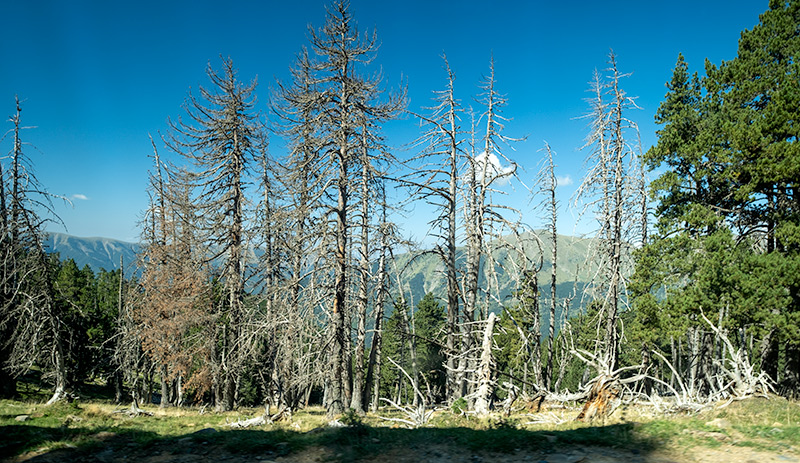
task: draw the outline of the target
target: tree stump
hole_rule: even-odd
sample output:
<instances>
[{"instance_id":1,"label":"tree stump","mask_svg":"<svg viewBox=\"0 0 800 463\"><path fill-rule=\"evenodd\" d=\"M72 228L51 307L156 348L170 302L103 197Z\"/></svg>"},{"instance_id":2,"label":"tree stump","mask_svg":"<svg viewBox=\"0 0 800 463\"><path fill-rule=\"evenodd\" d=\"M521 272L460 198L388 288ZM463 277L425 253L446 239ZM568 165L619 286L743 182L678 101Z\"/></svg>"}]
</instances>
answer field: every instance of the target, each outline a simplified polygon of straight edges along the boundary
<instances>
[{"instance_id":1,"label":"tree stump","mask_svg":"<svg viewBox=\"0 0 800 463\"><path fill-rule=\"evenodd\" d=\"M598 418L605 419L613 410L615 401L619 398L620 393L617 378L606 376L600 376L591 388L586 402L582 410L576 419L578 421L592 421Z\"/></svg>"}]
</instances>

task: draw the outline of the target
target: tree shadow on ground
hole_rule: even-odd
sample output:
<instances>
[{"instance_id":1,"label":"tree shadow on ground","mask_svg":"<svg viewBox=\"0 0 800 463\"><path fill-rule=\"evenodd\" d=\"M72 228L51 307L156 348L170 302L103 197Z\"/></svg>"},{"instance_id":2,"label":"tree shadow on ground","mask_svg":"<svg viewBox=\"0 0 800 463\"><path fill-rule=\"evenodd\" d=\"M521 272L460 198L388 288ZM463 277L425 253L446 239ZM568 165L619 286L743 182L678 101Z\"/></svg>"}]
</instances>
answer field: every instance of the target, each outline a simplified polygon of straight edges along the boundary
<instances>
[{"instance_id":1,"label":"tree shadow on ground","mask_svg":"<svg viewBox=\"0 0 800 463\"><path fill-rule=\"evenodd\" d=\"M634 424L627 423L559 431L527 431L506 424L482 431L463 427L406 429L360 425L342 428L319 428L306 433L286 430L222 430L206 429L177 436L164 437L154 432L104 427L43 427L20 424L0 427L0 458L9 458L28 452L28 462L102 461L143 460L158 455L163 461L178 460L216 461L225 456L258 457L263 460L294 454L312 448L324 449L326 461L347 461L368 460L397 453L435 448L446 453L450 450L475 454L509 454L523 452L546 454L565 448L590 447L611 448L635 457L636 461L648 462L647 455L658 447L656 443L637 434ZM54 449L37 453L37 449L52 447L54 442L58 442Z\"/></svg>"}]
</instances>

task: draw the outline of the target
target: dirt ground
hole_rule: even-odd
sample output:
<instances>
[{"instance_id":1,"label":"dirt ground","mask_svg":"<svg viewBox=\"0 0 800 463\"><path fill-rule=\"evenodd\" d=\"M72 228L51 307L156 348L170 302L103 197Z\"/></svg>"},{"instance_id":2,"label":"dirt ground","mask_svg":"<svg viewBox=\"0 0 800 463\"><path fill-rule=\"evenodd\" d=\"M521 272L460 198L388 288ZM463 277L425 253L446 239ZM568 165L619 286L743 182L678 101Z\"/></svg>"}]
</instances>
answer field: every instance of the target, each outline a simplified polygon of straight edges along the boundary
<instances>
[{"instance_id":1,"label":"dirt ground","mask_svg":"<svg viewBox=\"0 0 800 463\"><path fill-rule=\"evenodd\" d=\"M357 458L322 447L314 447L282 456L272 452L245 455L233 453L221 447L179 441L175 443L161 443L145 449L135 444L123 448L101 447L90 453L79 452L71 449L62 449L44 453L29 453L8 461L15 463L25 462L34 463L96 463L142 462L147 463L187 463L191 462L210 463L278 462L286 463L339 462L355 461L367 463L389 462L408 463L454 463L458 462L473 463L495 462L572 463L607 463L620 462L643 463L677 463L692 462L731 463L783 463L800 462L800 455L794 451L773 453L726 445L715 448L700 447L681 451L680 453L666 451L644 452L595 447L576 447L556 448L549 452L520 450L512 453L500 453L478 452L441 445L418 446L414 448L391 448L384 453L363 458Z\"/></svg>"}]
</instances>

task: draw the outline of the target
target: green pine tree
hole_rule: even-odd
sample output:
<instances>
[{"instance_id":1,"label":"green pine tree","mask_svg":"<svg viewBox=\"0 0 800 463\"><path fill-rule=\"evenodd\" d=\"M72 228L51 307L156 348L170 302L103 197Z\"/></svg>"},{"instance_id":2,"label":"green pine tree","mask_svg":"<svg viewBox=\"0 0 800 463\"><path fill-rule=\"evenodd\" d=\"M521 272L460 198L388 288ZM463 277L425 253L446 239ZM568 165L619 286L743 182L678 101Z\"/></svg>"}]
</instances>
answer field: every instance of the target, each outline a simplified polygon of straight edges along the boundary
<instances>
[{"instance_id":1,"label":"green pine tree","mask_svg":"<svg viewBox=\"0 0 800 463\"><path fill-rule=\"evenodd\" d=\"M800 280L795 269L800 268L800 205L796 193L800 176L800 149L798 145L800 106L800 2L773 0L755 27L742 33L736 58L716 66L706 62L706 77L689 76L687 63L680 55L666 95L656 115L659 141L646 155L647 166L660 174L651 187L657 204L658 232L650 244L637 253L636 271L629 287L635 310L627 315L628 363L638 362L635 353L652 347L668 353L672 364L683 367L699 388L708 387L716 356L723 355L713 344L709 327L701 320L701 312L736 336L730 336L750 353L753 362L781 384L781 392L795 395L800 388Z\"/></svg>"}]
</instances>

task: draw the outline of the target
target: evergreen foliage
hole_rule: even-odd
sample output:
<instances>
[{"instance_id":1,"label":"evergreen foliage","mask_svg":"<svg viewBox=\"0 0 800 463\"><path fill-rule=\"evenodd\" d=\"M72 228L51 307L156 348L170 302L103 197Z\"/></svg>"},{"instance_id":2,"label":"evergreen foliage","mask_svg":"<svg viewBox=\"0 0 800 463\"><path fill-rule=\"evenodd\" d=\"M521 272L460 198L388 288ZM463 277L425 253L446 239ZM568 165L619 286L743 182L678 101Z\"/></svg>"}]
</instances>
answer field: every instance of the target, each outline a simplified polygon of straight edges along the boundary
<instances>
[{"instance_id":1,"label":"evergreen foliage","mask_svg":"<svg viewBox=\"0 0 800 463\"><path fill-rule=\"evenodd\" d=\"M655 117L660 126L658 143L644 156L649 168L660 173L651 186L656 203L657 234L649 245L639 251L631 289L636 307L628 327L629 349L634 351L636 343L669 352L671 363L684 365L687 376L699 390L710 390L716 373L708 326L700 319L703 313L728 332L785 393L796 393L800 384L800 343L797 330L800 308L798 228L800 224L797 191L800 174L800 149L797 143L800 106L800 68L797 60L800 49L800 2L772 1L757 26L742 33L736 58L717 65L706 62L705 76L690 75L683 56L679 56L664 100Z\"/></svg>"},{"instance_id":2,"label":"evergreen foliage","mask_svg":"<svg viewBox=\"0 0 800 463\"><path fill-rule=\"evenodd\" d=\"M428 397L429 402L438 402L445 398L445 390L446 374L444 365L446 358L443 345L446 315L445 308L431 293L427 293L418 304L414 313L409 315L409 307L403 301L396 301L392 313L386 322L383 337L382 355L395 361L413 377L419 375L419 387ZM404 374L387 362L386 367L382 371L381 385L382 389L381 397L388 397L395 401L413 398L413 392Z\"/></svg>"}]
</instances>

